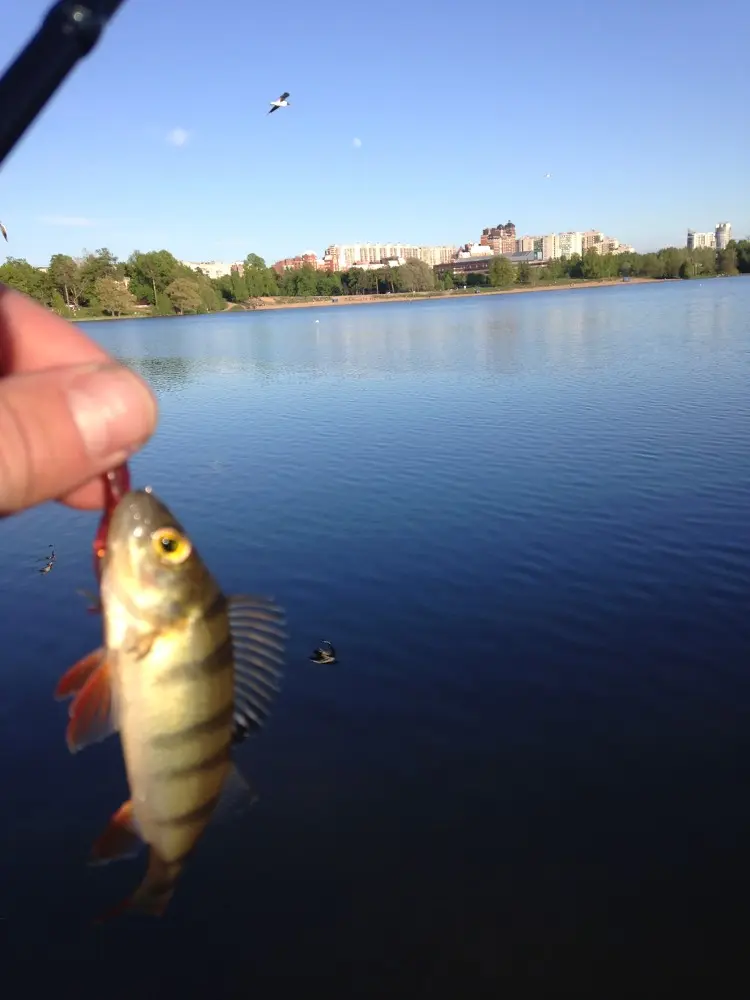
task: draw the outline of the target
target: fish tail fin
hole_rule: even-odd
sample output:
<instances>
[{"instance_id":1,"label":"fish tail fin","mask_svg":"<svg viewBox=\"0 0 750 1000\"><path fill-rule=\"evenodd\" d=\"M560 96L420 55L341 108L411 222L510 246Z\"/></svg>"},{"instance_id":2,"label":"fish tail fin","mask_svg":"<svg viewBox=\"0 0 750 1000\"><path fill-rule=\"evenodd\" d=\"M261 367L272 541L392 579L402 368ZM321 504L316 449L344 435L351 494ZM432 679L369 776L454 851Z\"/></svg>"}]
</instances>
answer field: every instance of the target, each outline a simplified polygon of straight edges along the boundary
<instances>
[{"instance_id":1,"label":"fish tail fin","mask_svg":"<svg viewBox=\"0 0 750 1000\"><path fill-rule=\"evenodd\" d=\"M96 923L103 923L130 911L157 917L163 916L174 894L177 880L183 868L183 862L168 863L152 850L150 856L147 872L142 882L133 894L117 905L106 911L96 919Z\"/></svg>"}]
</instances>

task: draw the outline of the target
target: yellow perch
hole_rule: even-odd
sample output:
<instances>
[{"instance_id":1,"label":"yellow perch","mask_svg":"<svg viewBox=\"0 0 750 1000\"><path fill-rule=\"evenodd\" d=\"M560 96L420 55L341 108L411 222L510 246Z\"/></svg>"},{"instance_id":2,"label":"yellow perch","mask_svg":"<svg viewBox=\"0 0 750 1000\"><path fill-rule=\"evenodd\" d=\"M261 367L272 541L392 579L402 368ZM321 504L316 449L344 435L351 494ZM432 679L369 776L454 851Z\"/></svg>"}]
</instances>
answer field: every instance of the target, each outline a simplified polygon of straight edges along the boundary
<instances>
[{"instance_id":1,"label":"yellow perch","mask_svg":"<svg viewBox=\"0 0 750 1000\"><path fill-rule=\"evenodd\" d=\"M67 742L72 753L119 730L131 796L114 815L93 849L92 860L100 862L133 855L145 842L150 848L146 876L133 895L108 915L132 909L160 916L165 912L182 869L211 818L233 767L230 754L232 744L263 725L278 684L284 647L283 612L265 597L224 596L179 522L148 489L126 493L111 518L100 584L105 644L76 663L58 683L56 698L75 697L70 707Z\"/></svg>"}]
</instances>

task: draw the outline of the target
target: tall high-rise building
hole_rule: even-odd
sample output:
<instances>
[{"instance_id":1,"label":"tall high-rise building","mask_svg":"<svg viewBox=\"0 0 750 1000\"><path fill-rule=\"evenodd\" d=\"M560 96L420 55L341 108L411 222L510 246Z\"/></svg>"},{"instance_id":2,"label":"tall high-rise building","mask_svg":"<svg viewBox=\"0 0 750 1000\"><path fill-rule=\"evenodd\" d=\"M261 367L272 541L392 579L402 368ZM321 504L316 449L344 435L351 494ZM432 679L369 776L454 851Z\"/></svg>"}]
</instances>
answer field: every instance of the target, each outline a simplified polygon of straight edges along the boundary
<instances>
[{"instance_id":1,"label":"tall high-rise building","mask_svg":"<svg viewBox=\"0 0 750 1000\"><path fill-rule=\"evenodd\" d=\"M545 261L552 259L557 259L560 255L558 235L554 233L533 238L533 251L541 255L540 259Z\"/></svg>"},{"instance_id":2,"label":"tall high-rise building","mask_svg":"<svg viewBox=\"0 0 750 1000\"><path fill-rule=\"evenodd\" d=\"M558 234L559 246L559 256L569 258L575 254L581 255L583 250L583 234L579 232L566 232Z\"/></svg>"},{"instance_id":3,"label":"tall high-rise building","mask_svg":"<svg viewBox=\"0 0 750 1000\"><path fill-rule=\"evenodd\" d=\"M716 233L712 232L705 232L701 233L688 229L687 236L687 248L690 250L702 248L715 248L717 244L718 227Z\"/></svg>"},{"instance_id":4,"label":"tall high-rise building","mask_svg":"<svg viewBox=\"0 0 750 1000\"><path fill-rule=\"evenodd\" d=\"M727 222L719 222L715 228L715 243L718 250L725 249L731 238L731 223Z\"/></svg>"}]
</instances>

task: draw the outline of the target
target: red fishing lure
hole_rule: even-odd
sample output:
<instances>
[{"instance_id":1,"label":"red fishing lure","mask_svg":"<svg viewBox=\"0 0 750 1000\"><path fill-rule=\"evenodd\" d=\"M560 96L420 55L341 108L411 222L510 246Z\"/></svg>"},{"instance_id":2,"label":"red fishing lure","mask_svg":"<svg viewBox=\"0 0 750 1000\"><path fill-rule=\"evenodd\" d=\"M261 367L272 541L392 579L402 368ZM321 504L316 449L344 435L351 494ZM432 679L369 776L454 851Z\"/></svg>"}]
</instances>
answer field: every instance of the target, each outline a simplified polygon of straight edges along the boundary
<instances>
[{"instance_id":1,"label":"red fishing lure","mask_svg":"<svg viewBox=\"0 0 750 1000\"><path fill-rule=\"evenodd\" d=\"M105 497L104 510L93 543L94 571L98 584L101 580L102 562L106 549L107 536L111 517L115 509L122 498L130 489L130 475L128 465L124 462L121 466L105 474L103 478ZM102 609L98 603L89 609L91 613L99 613Z\"/></svg>"}]
</instances>

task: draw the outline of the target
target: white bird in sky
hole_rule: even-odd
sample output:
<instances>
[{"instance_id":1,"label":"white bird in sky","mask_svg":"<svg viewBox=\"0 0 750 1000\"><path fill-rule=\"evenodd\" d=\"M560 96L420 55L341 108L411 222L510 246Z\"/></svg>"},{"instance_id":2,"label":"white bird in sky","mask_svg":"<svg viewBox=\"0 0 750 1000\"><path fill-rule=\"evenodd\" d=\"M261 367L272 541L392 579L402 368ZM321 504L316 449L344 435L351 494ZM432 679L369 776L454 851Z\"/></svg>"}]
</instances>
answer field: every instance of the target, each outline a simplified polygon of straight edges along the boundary
<instances>
[{"instance_id":1,"label":"white bird in sky","mask_svg":"<svg viewBox=\"0 0 750 1000\"><path fill-rule=\"evenodd\" d=\"M547 173L544 175L546 180L547 179L551 178L551 173Z\"/></svg>"},{"instance_id":2,"label":"white bird in sky","mask_svg":"<svg viewBox=\"0 0 750 1000\"><path fill-rule=\"evenodd\" d=\"M271 108L268 113L269 115L282 107L287 107L291 104L288 100L289 96L290 96L288 92L283 92L279 99L271 103Z\"/></svg>"},{"instance_id":3,"label":"white bird in sky","mask_svg":"<svg viewBox=\"0 0 750 1000\"><path fill-rule=\"evenodd\" d=\"M2 232L2 234L6 242L8 241L7 231L5 227L1 221L0 224L0 232Z\"/></svg>"}]
</instances>

